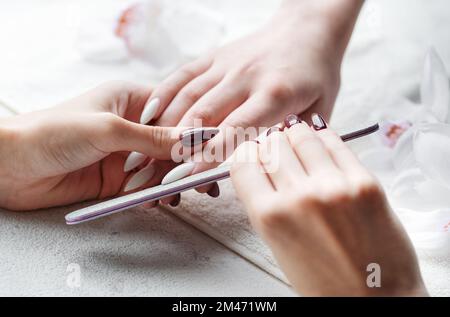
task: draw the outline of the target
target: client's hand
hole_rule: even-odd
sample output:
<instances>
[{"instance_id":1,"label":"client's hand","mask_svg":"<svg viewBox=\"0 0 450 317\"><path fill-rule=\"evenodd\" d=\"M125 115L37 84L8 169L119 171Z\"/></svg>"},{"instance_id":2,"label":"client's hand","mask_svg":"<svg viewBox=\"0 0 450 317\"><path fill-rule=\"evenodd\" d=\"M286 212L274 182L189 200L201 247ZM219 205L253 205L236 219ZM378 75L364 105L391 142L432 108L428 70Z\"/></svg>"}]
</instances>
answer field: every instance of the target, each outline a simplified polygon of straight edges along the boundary
<instances>
[{"instance_id":1,"label":"client's hand","mask_svg":"<svg viewBox=\"0 0 450 317\"><path fill-rule=\"evenodd\" d=\"M181 68L159 85L152 94L150 103L145 109L141 118L141 123L146 124L156 119L156 125L165 126L192 126L196 120L201 120L202 126L217 126L225 128L269 127L281 121L289 113L320 112L330 116L339 85L341 61L362 2L358 0L328 0L324 1L310 0L285 0L280 10L267 25L254 33L219 49ZM217 166L220 162L197 164L186 163L171 175L182 177ZM225 142L223 138L219 137L209 144L209 148L222 148ZM129 160L131 167L142 162L143 157L135 154ZM170 177L170 182L177 179Z\"/></svg>"},{"instance_id":2,"label":"client's hand","mask_svg":"<svg viewBox=\"0 0 450 317\"><path fill-rule=\"evenodd\" d=\"M252 223L269 245L284 272L297 291L304 295L427 295L420 273L415 253L405 232L388 205L384 194L377 182L362 165L337 135L326 127L324 120L315 115L315 131L304 123L297 123L291 118L289 126L284 132L273 132L267 140L260 144L253 142L243 144L235 153L235 161L232 171L232 180L239 196L248 211ZM369 288L366 280L373 269L379 270L368 280L381 287ZM246 154L248 159L242 162Z\"/></svg>"},{"instance_id":3,"label":"client's hand","mask_svg":"<svg viewBox=\"0 0 450 317\"><path fill-rule=\"evenodd\" d=\"M134 175L134 171L124 173L123 165L130 151L138 151L151 157L163 160L170 159L172 146L179 141L181 129L153 127L136 124L151 93L151 89L126 83L114 82L97 88L83 95L54 108L34 113L26 114L7 119L0 120L0 207L15 210L27 210L68 204L81 201L112 196L121 193L127 180ZM167 170L146 170L140 174L155 174L162 177ZM137 178L135 182L142 182L142 176ZM167 162L168 167L173 165Z\"/></svg>"}]
</instances>

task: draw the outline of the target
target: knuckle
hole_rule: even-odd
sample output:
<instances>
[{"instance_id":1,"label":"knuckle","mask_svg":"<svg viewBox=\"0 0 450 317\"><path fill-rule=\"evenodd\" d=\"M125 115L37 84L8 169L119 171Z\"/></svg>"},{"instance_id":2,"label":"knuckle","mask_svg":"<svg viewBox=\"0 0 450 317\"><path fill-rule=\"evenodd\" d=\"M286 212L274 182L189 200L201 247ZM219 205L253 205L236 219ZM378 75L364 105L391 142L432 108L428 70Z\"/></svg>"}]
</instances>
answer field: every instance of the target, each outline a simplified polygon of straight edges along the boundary
<instances>
[{"instance_id":1,"label":"knuckle","mask_svg":"<svg viewBox=\"0 0 450 317\"><path fill-rule=\"evenodd\" d=\"M350 192L342 189L334 189L334 190L324 195L324 200L327 206L341 206L349 204L353 199Z\"/></svg>"},{"instance_id":2,"label":"knuckle","mask_svg":"<svg viewBox=\"0 0 450 317\"><path fill-rule=\"evenodd\" d=\"M296 212L302 215L309 212L309 211L316 210L317 208L320 204L321 203L319 198L316 194L312 193L298 193L289 199L288 199L286 203L286 208L287 208Z\"/></svg>"},{"instance_id":3,"label":"knuckle","mask_svg":"<svg viewBox=\"0 0 450 317\"><path fill-rule=\"evenodd\" d=\"M181 77L186 78L186 77L189 78L195 77L196 73L192 65L191 66L190 64L183 67L179 70Z\"/></svg>"},{"instance_id":4,"label":"knuckle","mask_svg":"<svg viewBox=\"0 0 450 317\"><path fill-rule=\"evenodd\" d=\"M374 201L379 201L383 199L384 199L384 193L381 187L376 180L372 178L368 178L368 179L361 181L357 186L356 194L357 198L365 200Z\"/></svg>"},{"instance_id":5,"label":"knuckle","mask_svg":"<svg viewBox=\"0 0 450 317\"><path fill-rule=\"evenodd\" d=\"M117 132L120 131L123 125L123 121L117 116L112 113L106 112L104 113L100 113L99 115L98 122L102 122L104 124L100 125L106 130L104 131L108 134L112 134Z\"/></svg>"},{"instance_id":6,"label":"knuckle","mask_svg":"<svg viewBox=\"0 0 450 317\"><path fill-rule=\"evenodd\" d=\"M258 68L253 62L242 62L230 72L229 78L234 80L238 79L247 78L247 79L252 77L257 74L256 73Z\"/></svg>"},{"instance_id":7,"label":"knuckle","mask_svg":"<svg viewBox=\"0 0 450 317\"><path fill-rule=\"evenodd\" d=\"M181 99L189 103L195 103L199 98L200 100L201 95L199 91L194 89L187 89L181 92Z\"/></svg>"},{"instance_id":8,"label":"knuckle","mask_svg":"<svg viewBox=\"0 0 450 317\"><path fill-rule=\"evenodd\" d=\"M338 156L339 156L342 154L352 153L351 152L351 151L348 147L343 141L337 140L338 136L334 137L333 138L329 144L331 143L330 148L333 153Z\"/></svg>"},{"instance_id":9,"label":"knuckle","mask_svg":"<svg viewBox=\"0 0 450 317\"><path fill-rule=\"evenodd\" d=\"M155 91L154 92L155 95L160 96L171 96L177 93L177 88L178 88L175 82L171 81L165 81L167 82L162 82L161 84L157 86Z\"/></svg>"},{"instance_id":10,"label":"knuckle","mask_svg":"<svg viewBox=\"0 0 450 317\"><path fill-rule=\"evenodd\" d=\"M106 112L97 114L96 122L98 122L95 128L95 131L84 131L88 136L94 140L98 147L107 153L111 149L113 144L123 139L121 138L126 138L127 131L124 120L118 117L111 113Z\"/></svg>"},{"instance_id":11,"label":"knuckle","mask_svg":"<svg viewBox=\"0 0 450 317\"><path fill-rule=\"evenodd\" d=\"M214 115L211 111L204 107L193 109L192 110L190 116L192 119L199 120L204 124L208 124L208 123L213 121Z\"/></svg>"},{"instance_id":12,"label":"knuckle","mask_svg":"<svg viewBox=\"0 0 450 317\"><path fill-rule=\"evenodd\" d=\"M291 138L291 143L294 148L301 148L313 145L317 143L317 136L315 135L311 132L312 133L304 133L300 136L296 136ZM289 129L288 133L294 133L294 131Z\"/></svg>"},{"instance_id":13,"label":"knuckle","mask_svg":"<svg viewBox=\"0 0 450 317\"><path fill-rule=\"evenodd\" d=\"M286 101L291 99L293 95L293 91L292 90L288 85L281 83L272 83L267 89L270 99L276 102L286 102Z\"/></svg>"},{"instance_id":14,"label":"knuckle","mask_svg":"<svg viewBox=\"0 0 450 317\"><path fill-rule=\"evenodd\" d=\"M320 196L319 195L321 204L327 208L335 208L341 206L347 205L353 200L351 188L347 182L337 176L329 176L330 181L325 185L324 183L321 187Z\"/></svg>"},{"instance_id":15,"label":"knuckle","mask_svg":"<svg viewBox=\"0 0 450 317\"><path fill-rule=\"evenodd\" d=\"M258 223L264 230L271 229L275 228L289 221L289 214L288 210L280 206L264 205L260 204L258 212Z\"/></svg>"},{"instance_id":16,"label":"knuckle","mask_svg":"<svg viewBox=\"0 0 450 317\"><path fill-rule=\"evenodd\" d=\"M287 221L289 217L289 212L283 205L282 201L278 197L274 195L263 200L259 197L254 197L254 198L251 204L251 211L252 217L258 227L265 231L275 228Z\"/></svg>"},{"instance_id":17,"label":"knuckle","mask_svg":"<svg viewBox=\"0 0 450 317\"><path fill-rule=\"evenodd\" d=\"M161 149L165 148L167 144L166 143L167 138L165 138L165 129L161 127L155 126L151 128L153 129L149 129L149 139L154 141L153 142L153 143L156 149Z\"/></svg>"}]
</instances>

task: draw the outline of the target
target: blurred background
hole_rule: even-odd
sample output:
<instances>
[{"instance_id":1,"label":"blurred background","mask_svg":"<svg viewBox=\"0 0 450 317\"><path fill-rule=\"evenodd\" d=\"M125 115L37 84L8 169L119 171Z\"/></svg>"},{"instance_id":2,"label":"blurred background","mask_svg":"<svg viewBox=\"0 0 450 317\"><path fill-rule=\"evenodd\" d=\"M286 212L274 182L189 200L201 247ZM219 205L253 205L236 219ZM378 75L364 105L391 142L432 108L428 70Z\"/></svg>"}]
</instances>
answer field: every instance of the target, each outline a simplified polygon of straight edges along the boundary
<instances>
[{"instance_id":1,"label":"blurred background","mask_svg":"<svg viewBox=\"0 0 450 317\"><path fill-rule=\"evenodd\" d=\"M115 35L120 19L124 12L140 1L118 0L24 0L12 1L0 0L0 99L18 111L22 112L47 107L105 81L114 79L131 80L154 85L177 65L211 47L220 45L252 31L266 21L279 5L280 0L188 0L153 0L143 1L147 4L159 6L170 12L158 21L147 7L148 16L140 15L135 32L136 36L131 42L151 57L131 56L123 41ZM343 88L338 104L355 104L368 99L375 89L416 98L424 56L428 47L434 46L446 64L450 64L449 32L450 28L450 3L446 0L374 0L366 2L345 61L343 72ZM170 33L175 44L164 42L161 30ZM176 55L173 48L187 48L188 52ZM346 115L339 110L337 124L346 119ZM160 63L166 56L169 60L162 68ZM202 42L197 40L207 38Z\"/></svg>"}]
</instances>

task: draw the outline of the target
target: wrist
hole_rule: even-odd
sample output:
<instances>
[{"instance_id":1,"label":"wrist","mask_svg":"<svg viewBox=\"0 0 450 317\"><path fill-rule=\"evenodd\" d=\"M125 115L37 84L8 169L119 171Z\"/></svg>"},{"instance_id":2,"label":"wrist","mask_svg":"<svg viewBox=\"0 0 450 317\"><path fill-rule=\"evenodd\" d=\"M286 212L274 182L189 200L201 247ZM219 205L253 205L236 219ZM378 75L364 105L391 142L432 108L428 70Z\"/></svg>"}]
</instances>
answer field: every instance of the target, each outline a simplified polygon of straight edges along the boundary
<instances>
[{"instance_id":1,"label":"wrist","mask_svg":"<svg viewBox=\"0 0 450 317\"><path fill-rule=\"evenodd\" d=\"M12 169L11 163L14 163L14 159L13 150L14 144L17 142L15 137L16 133L8 127L8 121L0 120L0 208L7 208L8 206L7 201L13 187L12 176L14 172Z\"/></svg>"},{"instance_id":2,"label":"wrist","mask_svg":"<svg viewBox=\"0 0 450 317\"><path fill-rule=\"evenodd\" d=\"M5 163L7 159L8 149L10 145L10 139L11 139L9 131L5 126L4 122L0 120L0 177L5 175L4 171Z\"/></svg>"},{"instance_id":3,"label":"wrist","mask_svg":"<svg viewBox=\"0 0 450 317\"><path fill-rule=\"evenodd\" d=\"M364 2L363 0L284 0L280 8L274 18L277 23L286 25L295 32L301 33L300 31L311 27L315 31L316 39L325 44L326 48L333 51L343 57L344 53L349 41L360 11Z\"/></svg>"}]
</instances>

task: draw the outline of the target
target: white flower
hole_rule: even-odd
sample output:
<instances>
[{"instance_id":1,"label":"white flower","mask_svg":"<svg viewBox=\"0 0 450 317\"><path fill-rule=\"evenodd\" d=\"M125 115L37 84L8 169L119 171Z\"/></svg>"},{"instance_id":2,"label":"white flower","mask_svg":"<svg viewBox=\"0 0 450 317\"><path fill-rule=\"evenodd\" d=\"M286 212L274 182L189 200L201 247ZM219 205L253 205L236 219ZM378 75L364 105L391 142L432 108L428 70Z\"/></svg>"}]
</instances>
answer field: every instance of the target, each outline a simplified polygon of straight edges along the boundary
<instances>
[{"instance_id":1,"label":"white flower","mask_svg":"<svg viewBox=\"0 0 450 317\"><path fill-rule=\"evenodd\" d=\"M434 49L431 49L426 58L421 88L421 104L415 104L408 100L401 99L390 107L379 110L375 115L381 122L381 132L376 143L379 145L361 154L361 159L366 166L379 176L387 189L389 199L406 228L417 248L441 252L450 253L450 130L449 119L450 93L447 75L444 64Z\"/></svg>"}]
</instances>

